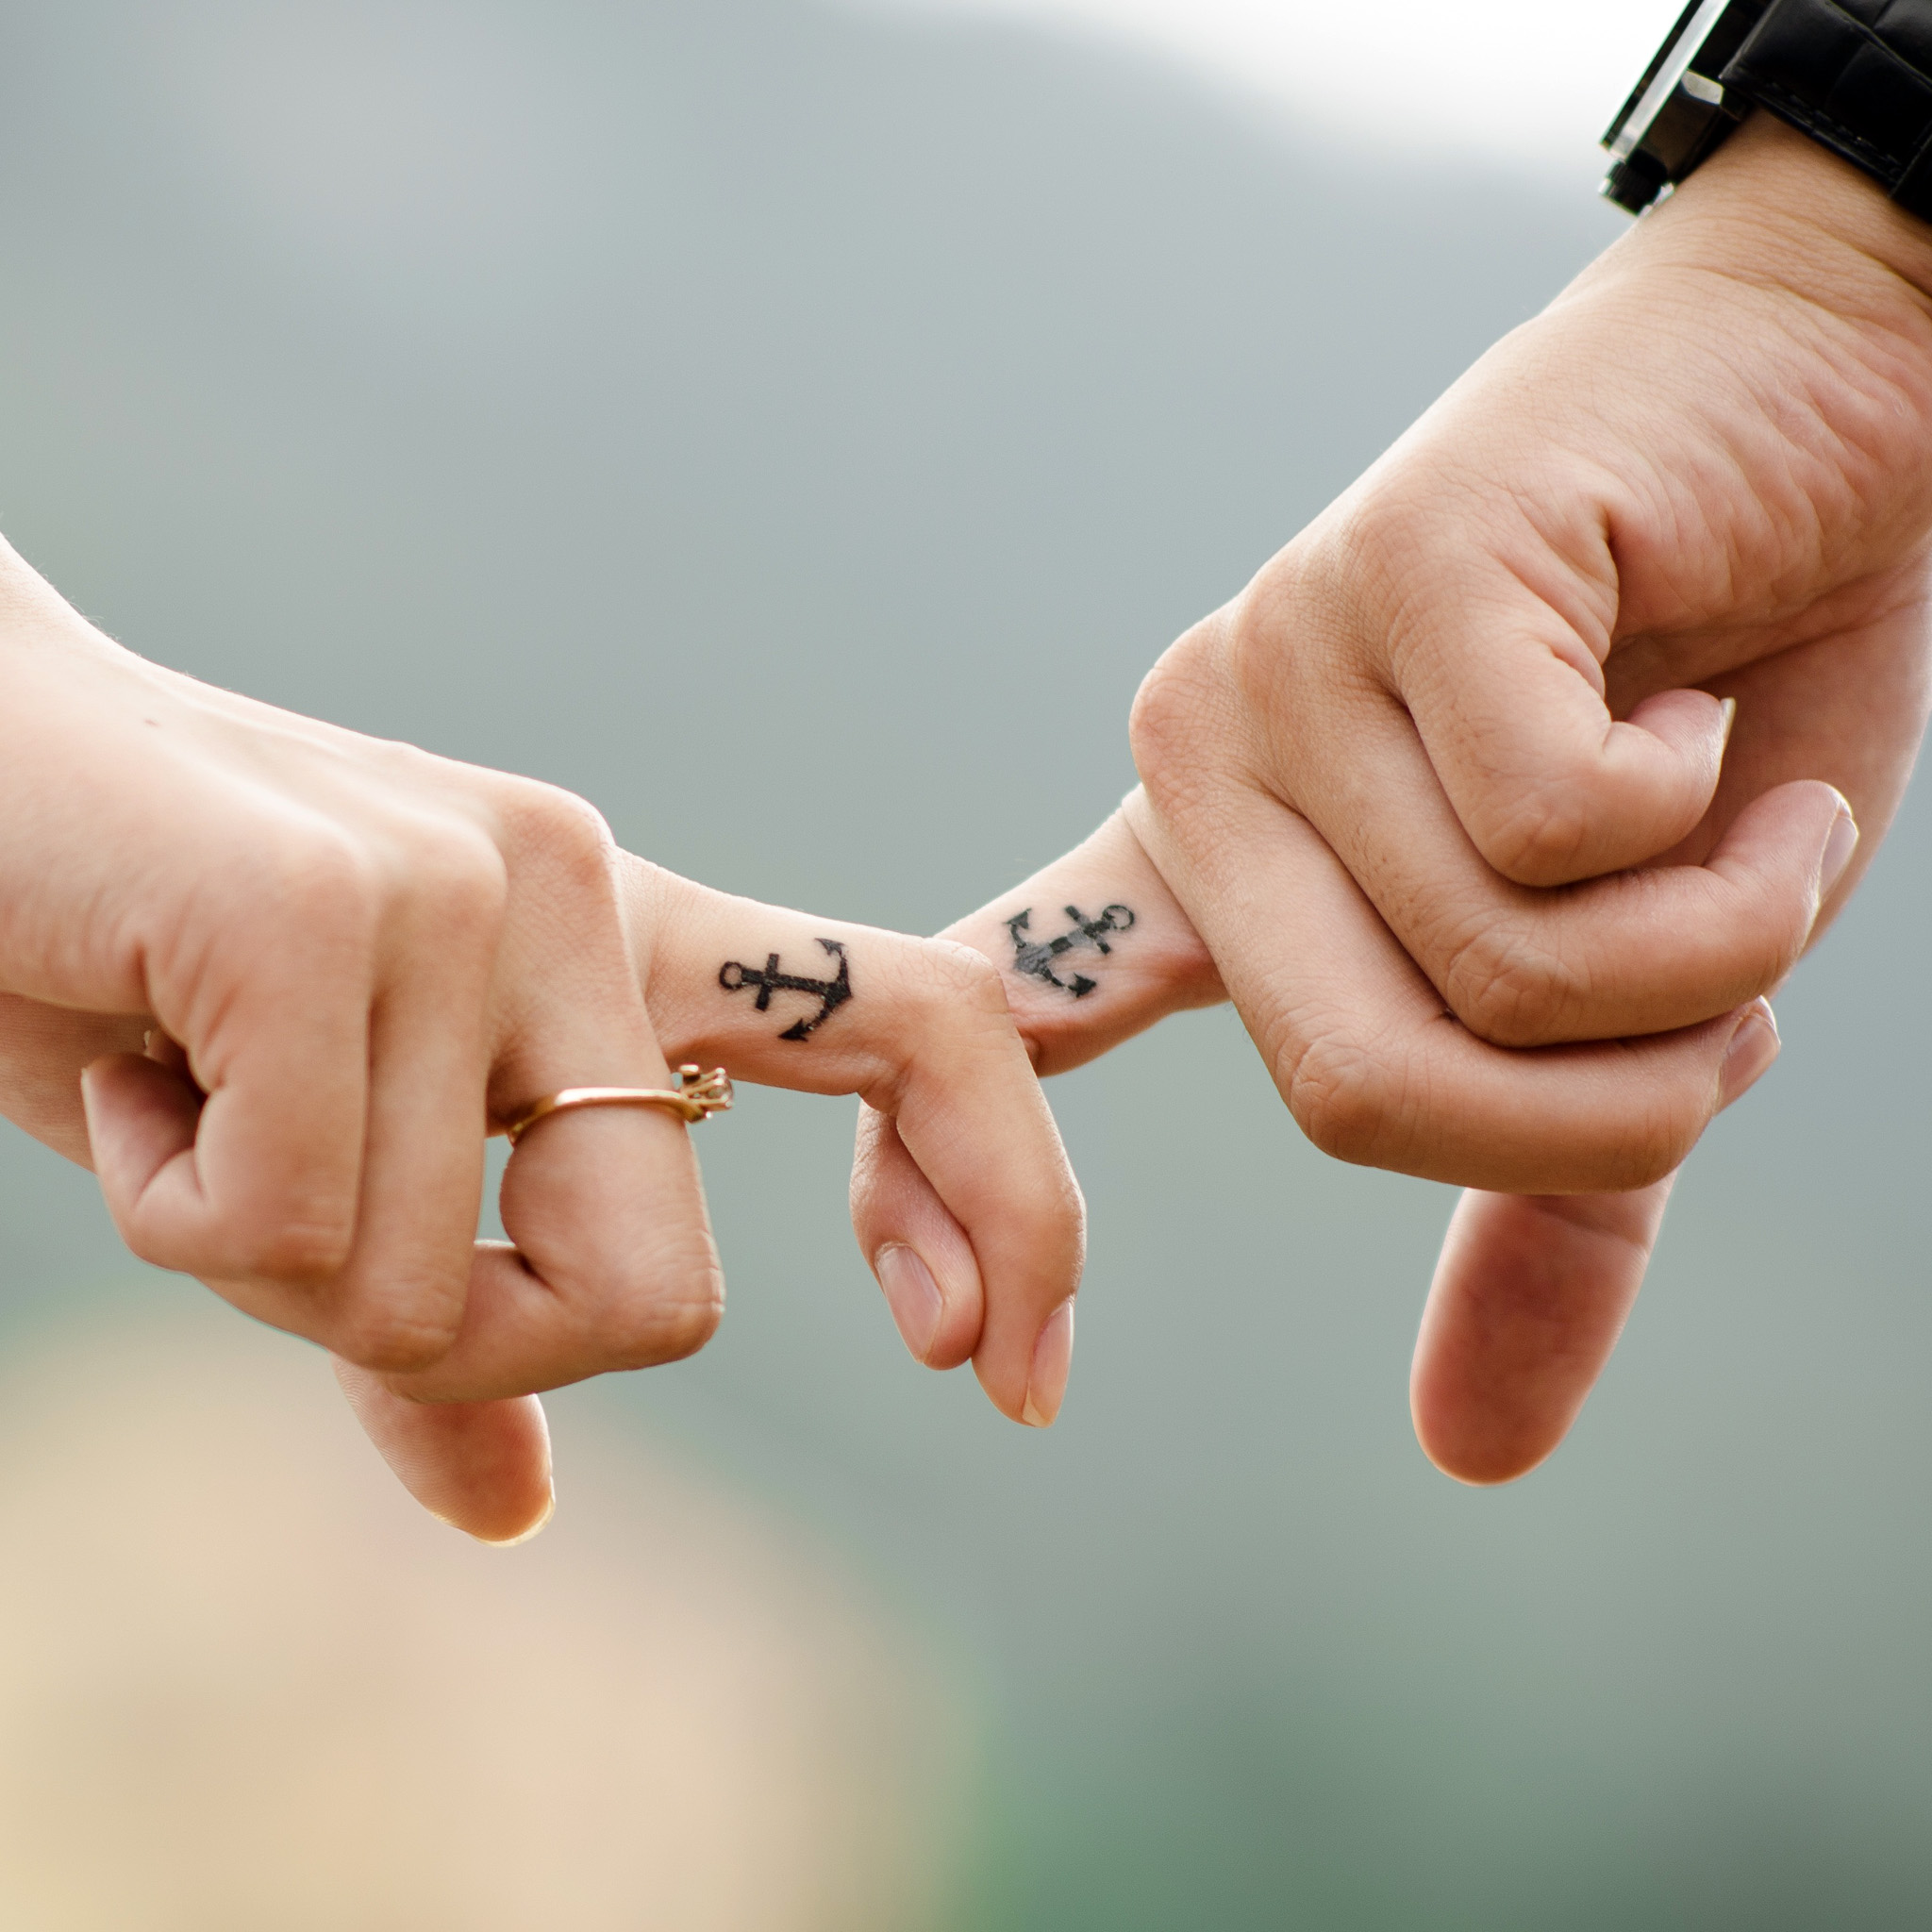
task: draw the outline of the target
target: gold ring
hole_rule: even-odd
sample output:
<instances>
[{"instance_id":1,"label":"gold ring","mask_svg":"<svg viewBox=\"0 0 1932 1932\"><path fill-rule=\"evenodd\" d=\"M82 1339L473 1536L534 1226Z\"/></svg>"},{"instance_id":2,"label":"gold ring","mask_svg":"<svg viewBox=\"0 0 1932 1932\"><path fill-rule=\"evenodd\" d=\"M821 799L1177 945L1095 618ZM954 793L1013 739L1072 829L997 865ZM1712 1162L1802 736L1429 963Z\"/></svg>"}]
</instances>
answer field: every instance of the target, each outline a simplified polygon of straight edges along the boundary
<instances>
[{"instance_id":1,"label":"gold ring","mask_svg":"<svg viewBox=\"0 0 1932 1932\"><path fill-rule=\"evenodd\" d=\"M679 1087L674 1091L605 1087L568 1088L536 1102L504 1129L512 1146L539 1121L556 1113L594 1107L651 1107L677 1113L688 1124L706 1120L713 1113L731 1108L734 1086L722 1067L705 1074L695 1063L678 1068Z\"/></svg>"}]
</instances>

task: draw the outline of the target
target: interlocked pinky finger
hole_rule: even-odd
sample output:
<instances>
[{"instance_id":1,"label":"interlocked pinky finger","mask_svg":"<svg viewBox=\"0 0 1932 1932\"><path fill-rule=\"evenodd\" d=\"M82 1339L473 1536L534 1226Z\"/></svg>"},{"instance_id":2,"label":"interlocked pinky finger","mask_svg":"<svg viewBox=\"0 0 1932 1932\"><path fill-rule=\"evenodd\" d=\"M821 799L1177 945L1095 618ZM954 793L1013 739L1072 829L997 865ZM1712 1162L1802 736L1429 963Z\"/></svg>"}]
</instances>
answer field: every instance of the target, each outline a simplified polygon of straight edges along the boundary
<instances>
[{"instance_id":1,"label":"interlocked pinky finger","mask_svg":"<svg viewBox=\"0 0 1932 1932\"><path fill-rule=\"evenodd\" d=\"M1084 1208L996 969L974 948L831 921L723 894L638 863L630 873L633 958L659 1038L675 1060L725 1067L735 1078L824 1093L856 1093L891 1122L872 1147L891 1193L874 1226L861 1175L859 1233L913 1354L937 1367L971 1357L983 1387L1008 1417L1044 1427L1058 1412L1070 1369L1073 1299L1084 1257ZM1101 938L1132 925L1124 907L1096 914Z\"/></svg>"}]
</instances>

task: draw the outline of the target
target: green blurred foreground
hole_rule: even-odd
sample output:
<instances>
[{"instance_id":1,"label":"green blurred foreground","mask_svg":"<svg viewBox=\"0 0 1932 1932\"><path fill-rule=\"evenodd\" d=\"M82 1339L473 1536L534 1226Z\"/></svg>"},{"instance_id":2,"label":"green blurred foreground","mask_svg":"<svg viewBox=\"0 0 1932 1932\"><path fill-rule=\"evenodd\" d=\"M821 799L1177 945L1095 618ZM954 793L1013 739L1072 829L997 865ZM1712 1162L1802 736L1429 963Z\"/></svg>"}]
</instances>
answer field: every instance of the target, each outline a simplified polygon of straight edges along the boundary
<instances>
[{"instance_id":1,"label":"green blurred foreground","mask_svg":"<svg viewBox=\"0 0 1932 1932\"><path fill-rule=\"evenodd\" d=\"M1050 1439L1000 1423L969 1380L909 1365L842 1224L850 1108L755 1092L702 1145L735 1301L723 1335L698 1362L558 1400L562 1515L528 1553L486 1555L416 1516L335 1412L317 1359L121 1258L88 1182L16 1136L0 1149L10 1356L0 1623L0 1920L42 1928L604 1927L1325 1928L1791 1932L1932 1923L1927 1220L1926 813L1913 805L1855 912L1782 1003L1784 1063L1699 1155L1626 1342L1570 1445L1523 1486L1475 1494L1429 1471L1407 1428L1406 1356L1448 1197L1311 1155L1225 1013L1177 1024L1055 1091L1095 1225L1072 1396ZM1079 837L1130 781L1121 723L1141 670L1374 454L1462 365L1617 231L1608 214L1534 181L1342 156L1151 70L1020 37L776 1L143 5L6 6L0 83L0 525L84 608L135 647L225 685L583 790L634 847L726 888L929 930Z\"/></svg>"}]
</instances>

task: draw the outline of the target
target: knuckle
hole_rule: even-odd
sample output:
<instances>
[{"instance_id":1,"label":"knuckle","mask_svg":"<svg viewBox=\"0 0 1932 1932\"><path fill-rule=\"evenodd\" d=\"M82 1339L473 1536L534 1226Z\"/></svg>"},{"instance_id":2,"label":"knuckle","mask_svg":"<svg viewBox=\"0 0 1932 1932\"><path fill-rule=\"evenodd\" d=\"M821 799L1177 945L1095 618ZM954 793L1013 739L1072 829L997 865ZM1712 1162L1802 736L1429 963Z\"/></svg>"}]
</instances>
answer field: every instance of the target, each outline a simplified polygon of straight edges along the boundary
<instances>
[{"instance_id":1,"label":"knuckle","mask_svg":"<svg viewBox=\"0 0 1932 1932\"><path fill-rule=\"evenodd\" d=\"M457 822L424 829L411 840L408 855L410 890L441 935L487 939L501 929L508 899L508 872L501 852L478 827Z\"/></svg>"},{"instance_id":2,"label":"knuckle","mask_svg":"<svg viewBox=\"0 0 1932 1932\"><path fill-rule=\"evenodd\" d=\"M347 1264L354 1239L352 1215L317 1208L308 1212L276 1216L263 1224L238 1230L230 1239L222 1271L240 1278L259 1280L300 1289L319 1289L334 1281Z\"/></svg>"},{"instance_id":3,"label":"knuckle","mask_svg":"<svg viewBox=\"0 0 1932 1932\"><path fill-rule=\"evenodd\" d=\"M699 1353L716 1334L724 1311L721 1280L716 1285L662 1307L652 1330L648 1347L640 1365L660 1364L684 1359Z\"/></svg>"},{"instance_id":4,"label":"knuckle","mask_svg":"<svg viewBox=\"0 0 1932 1932\"><path fill-rule=\"evenodd\" d=\"M447 1355L460 1329L460 1307L455 1305L441 1306L439 1297L426 1308L405 1308L391 1305L351 1308L334 1322L326 1343L334 1353L361 1368L383 1374L412 1374L432 1368Z\"/></svg>"},{"instance_id":5,"label":"knuckle","mask_svg":"<svg viewBox=\"0 0 1932 1932\"><path fill-rule=\"evenodd\" d=\"M1527 939L1515 921L1494 920L1486 922L1452 949L1441 981L1441 991L1452 1011L1469 1031L1494 1046L1518 1048L1545 1044L1558 1037L1568 1016L1574 1010L1577 991L1559 962Z\"/></svg>"},{"instance_id":6,"label":"knuckle","mask_svg":"<svg viewBox=\"0 0 1932 1932\"><path fill-rule=\"evenodd\" d=\"M1391 1124L1401 1105L1401 1084L1363 1043L1325 1035L1297 1049L1270 1055L1277 1084L1298 1125L1312 1143L1326 1155L1351 1164L1374 1165L1390 1137Z\"/></svg>"},{"instance_id":7,"label":"knuckle","mask_svg":"<svg viewBox=\"0 0 1932 1932\"><path fill-rule=\"evenodd\" d=\"M307 827L285 842L276 855L270 876L254 884L283 922L306 936L373 951L384 896L381 869L368 848L343 827L320 823Z\"/></svg>"},{"instance_id":8,"label":"knuckle","mask_svg":"<svg viewBox=\"0 0 1932 1932\"><path fill-rule=\"evenodd\" d=\"M1517 884L1546 888L1574 879L1590 845L1593 817L1575 779L1568 776L1539 786L1516 789L1506 798L1491 800L1470 813L1469 832L1483 857L1493 869Z\"/></svg>"},{"instance_id":9,"label":"knuckle","mask_svg":"<svg viewBox=\"0 0 1932 1932\"><path fill-rule=\"evenodd\" d=\"M926 1000L948 1014L963 1010L977 1016L1008 1017L1003 974L986 957L970 947L951 941L936 940L921 942L918 956L921 965L918 988Z\"/></svg>"},{"instance_id":10,"label":"knuckle","mask_svg":"<svg viewBox=\"0 0 1932 1932\"><path fill-rule=\"evenodd\" d=\"M1708 1120L1707 1098L1693 1090L1676 1090L1674 1083L1650 1096L1646 1105L1617 1132L1601 1134L1600 1144L1592 1145L1587 1178L1593 1191L1623 1192L1645 1188L1674 1173L1691 1153Z\"/></svg>"},{"instance_id":11,"label":"knuckle","mask_svg":"<svg viewBox=\"0 0 1932 1932\"><path fill-rule=\"evenodd\" d=\"M601 1340L613 1368L635 1369L683 1359L699 1352L716 1333L724 1310L724 1284L717 1255L707 1232L696 1226L668 1235L627 1266L610 1286Z\"/></svg>"},{"instance_id":12,"label":"knuckle","mask_svg":"<svg viewBox=\"0 0 1932 1932\"><path fill-rule=\"evenodd\" d=\"M968 1086L991 1074L1002 1056L1024 1049L1000 969L975 949L946 940L908 941L890 1020L876 1030L856 1090L876 1114L895 1119L922 1075Z\"/></svg>"},{"instance_id":13,"label":"knuckle","mask_svg":"<svg viewBox=\"0 0 1932 1932\"><path fill-rule=\"evenodd\" d=\"M1614 1191L1635 1191L1662 1180L1680 1167L1692 1150L1700 1135L1703 1124L1662 1119L1648 1128L1627 1150L1624 1169L1615 1177Z\"/></svg>"},{"instance_id":14,"label":"knuckle","mask_svg":"<svg viewBox=\"0 0 1932 1932\"><path fill-rule=\"evenodd\" d=\"M606 820L588 801L561 788L522 778L505 786L498 810L511 849L541 858L549 866L578 883L602 883L612 877L617 846Z\"/></svg>"},{"instance_id":15,"label":"knuckle","mask_svg":"<svg viewBox=\"0 0 1932 1932\"><path fill-rule=\"evenodd\" d=\"M1285 798L1297 791L1304 768L1330 740L1337 709L1380 688L1360 641L1374 629L1363 617L1357 574L1345 542L1299 540L1270 560L1238 597L1184 633L1144 678L1129 718L1130 742L1138 772L1157 808L1179 810L1199 803L1210 774L1237 766Z\"/></svg>"},{"instance_id":16,"label":"knuckle","mask_svg":"<svg viewBox=\"0 0 1932 1932\"><path fill-rule=\"evenodd\" d=\"M1163 654L1141 683L1129 714L1129 744L1139 775L1158 804L1183 788L1201 762L1201 741L1227 712L1232 697L1219 658L1227 621L1224 613L1217 613L1195 625Z\"/></svg>"},{"instance_id":17,"label":"knuckle","mask_svg":"<svg viewBox=\"0 0 1932 1932\"><path fill-rule=\"evenodd\" d=\"M1229 683L1248 708L1270 709L1293 663L1296 628L1285 620L1285 607L1295 593L1279 565L1252 586L1228 608L1222 633Z\"/></svg>"},{"instance_id":18,"label":"knuckle","mask_svg":"<svg viewBox=\"0 0 1932 1932\"><path fill-rule=\"evenodd\" d=\"M1247 707L1261 712L1279 711L1290 695L1291 682L1306 675L1317 652L1312 641L1334 633L1349 603L1348 573L1322 544L1292 546L1274 557L1222 615L1221 641L1230 682Z\"/></svg>"}]
</instances>

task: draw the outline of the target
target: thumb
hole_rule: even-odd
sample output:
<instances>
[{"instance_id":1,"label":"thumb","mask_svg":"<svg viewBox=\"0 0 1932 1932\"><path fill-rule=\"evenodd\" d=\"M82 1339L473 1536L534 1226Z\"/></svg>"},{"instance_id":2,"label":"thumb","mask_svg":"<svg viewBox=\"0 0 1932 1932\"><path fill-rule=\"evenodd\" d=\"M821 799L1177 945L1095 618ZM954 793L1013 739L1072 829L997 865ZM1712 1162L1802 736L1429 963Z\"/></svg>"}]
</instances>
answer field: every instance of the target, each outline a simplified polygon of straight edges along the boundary
<instances>
[{"instance_id":1,"label":"thumb","mask_svg":"<svg viewBox=\"0 0 1932 1932\"><path fill-rule=\"evenodd\" d=\"M334 1357L335 1374L351 1408L375 1448L415 1499L439 1519L487 1544L508 1545L527 1541L547 1524L555 1507L548 1430L541 1402L534 1396L472 1403L422 1404L395 1393L377 1374Z\"/></svg>"},{"instance_id":2,"label":"thumb","mask_svg":"<svg viewBox=\"0 0 1932 1932\"><path fill-rule=\"evenodd\" d=\"M1560 1444L1609 1358L1640 1291L1676 1175L1673 1173L1646 1187L1627 1192L1538 1196L1467 1191L1452 1215L1418 1335L1410 1383L1412 1419L1424 1450L1443 1472L1474 1485L1507 1482L1536 1467ZM1719 1107L1732 1106L1771 1067L1778 1049L1775 1024L1767 1002L1758 1001L1739 1029L1745 1044L1726 1068Z\"/></svg>"},{"instance_id":3,"label":"thumb","mask_svg":"<svg viewBox=\"0 0 1932 1932\"><path fill-rule=\"evenodd\" d=\"M1615 1346L1641 1285L1674 1180L1674 1174L1632 1193L1530 1197L1467 1191L1454 1212L1424 1315L1411 1372L1411 1411L1419 1441L1435 1465L1467 1484L1491 1485L1513 1480L1546 1459L1567 1434Z\"/></svg>"}]
</instances>

